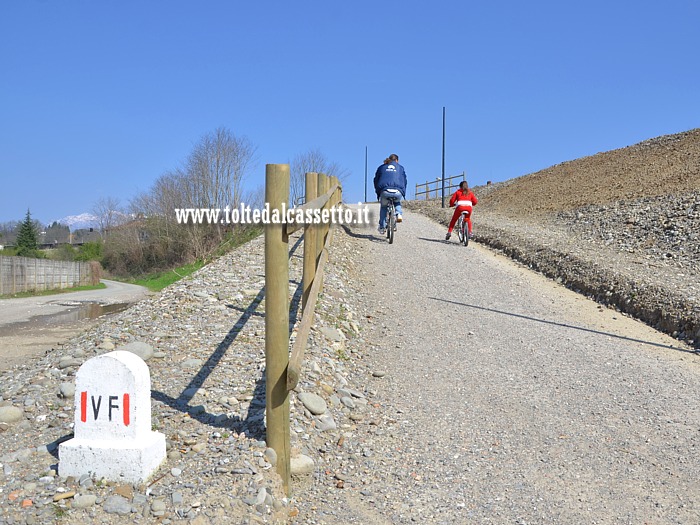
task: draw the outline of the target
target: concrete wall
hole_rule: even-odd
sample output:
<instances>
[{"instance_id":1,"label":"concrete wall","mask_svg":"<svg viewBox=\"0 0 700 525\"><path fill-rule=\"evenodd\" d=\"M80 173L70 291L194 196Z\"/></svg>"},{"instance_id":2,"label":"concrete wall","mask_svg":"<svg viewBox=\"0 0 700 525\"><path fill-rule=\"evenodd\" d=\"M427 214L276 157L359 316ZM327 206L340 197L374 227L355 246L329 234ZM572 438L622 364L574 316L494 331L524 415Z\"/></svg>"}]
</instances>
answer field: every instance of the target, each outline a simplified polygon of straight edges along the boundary
<instances>
[{"instance_id":1,"label":"concrete wall","mask_svg":"<svg viewBox=\"0 0 700 525\"><path fill-rule=\"evenodd\" d=\"M0 256L0 295L11 294L28 291L37 291L66 288L75 286L97 284L99 280L99 270L94 263L86 262L73 262L21 257Z\"/></svg>"}]
</instances>

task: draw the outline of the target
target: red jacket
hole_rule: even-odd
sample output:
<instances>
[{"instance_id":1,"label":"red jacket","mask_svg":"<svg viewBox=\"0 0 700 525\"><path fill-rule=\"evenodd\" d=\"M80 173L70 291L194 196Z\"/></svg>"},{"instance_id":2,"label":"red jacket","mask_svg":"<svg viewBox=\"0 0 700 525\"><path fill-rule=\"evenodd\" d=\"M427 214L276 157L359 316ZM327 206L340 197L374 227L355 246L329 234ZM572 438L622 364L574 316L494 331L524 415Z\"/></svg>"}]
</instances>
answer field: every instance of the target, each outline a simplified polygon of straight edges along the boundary
<instances>
[{"instance_id":1,"label":"red jacket","mask_svg":"<svg viewBox=\"0 0 700 525\"><path fill-rule=\"evenodd\" d=\"M451 198L449 203L450 207L455 206L459 207L462 206L471 206L476 205L478 201L474 193L470 190L465 191L460 188L453 194Z\"/></svg>"}]
</instances>

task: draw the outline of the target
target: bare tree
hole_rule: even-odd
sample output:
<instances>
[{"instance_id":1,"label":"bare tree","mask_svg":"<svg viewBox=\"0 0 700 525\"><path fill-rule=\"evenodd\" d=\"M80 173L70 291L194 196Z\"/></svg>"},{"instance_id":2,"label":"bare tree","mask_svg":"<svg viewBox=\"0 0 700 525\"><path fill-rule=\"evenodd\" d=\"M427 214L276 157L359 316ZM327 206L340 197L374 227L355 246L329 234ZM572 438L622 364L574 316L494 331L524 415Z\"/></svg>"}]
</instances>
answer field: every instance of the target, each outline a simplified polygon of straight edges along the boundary
<instances>
[{"instance_id":1,"label":"bare tree","mask_svg":"<svg viewBox=\"0 0 700 525\"><path fill-rule=\"evenodd\" d=\"M127 217L121 209L120 204L118 199L110 197L103 197L98 200L91 210L97 219L98 227L103 236L107 237L112 229L126 221Z\"/></svg>"},{"instance_id":2,"label":"bare tree","mask_svg":"<svg viewBox=\"0 0 700 525\"><path fill-rule=\"evenodd\" d=\"M0 223L0 243L5 245L14 243L16 239L16 232L19 225L19 221L7 221L9 222Z\"/></svg>"},{"instance_id":3,"label":"bare tree","mask_svg":"<svg viewBox=\"0 0 700 525\"><path fill-rule=\"evenodd\" d=\"M119 236L114 236L112 249L107 251L111 265L133 268L142 268L169 264L174 261L187 262L208 257L219 245L232 227L219 224L177 224L175 209L199 209L237 207L250 195L244 193L244 181L256 162L255 153L256 149L246 137L237 137L225 128L220 128L205 135L197 142L185 160L183 167L165 173L157 179L150 190L137 196L130 202L130 213L137 219L127 227L120 228Z\"/></svg>"},{"instance_id":4,"label":"bare tree","mask_svg":"<svg viewBox=\"0 0 700 525\"><path fill-rule=\"evenodd\" d=\"M187 175L181 170L167 172L159 177L148 192L139 194L131 200L129 210L134 217L172 217L176 208L193 207L193 200L189 192L189 188L186 181Z\"/></svg>"},{"instance_id":5,"label":"bare tree","mask_svg":"<svg viewBox=\"0 0 700 525\"><path fill-rule=\"evenodd\" d=\"M323 173L329 176L336 176L341 181L349 175L348 171L342 168L336 163L329 161L319 149L311 149L304 153L298 154L290 164L290 198L292 203L305 196L305 173L310 172Z\"/></svg>"},{"instance_id":6,"label":"bare tree","mask_svg":"<svg viewBox=\"0 0 700 525\"><path fill-rule=\"evenodd\" d=\"M263 184L248 192L244 194L245 201L251 208L256 209L260 209L264 207L265 201L265 188L264 184Z\"/></svg>"},{"instance_id":7,"label":"bare tree","mask_svg":"<svg viewBox=\"0 0 700 525\"><path fill-rule=\"evenodd\" d=\"M179 243L185 236L183 228L178 226L173 216L175 208L182 207L186 196L183 186L184 173L176 170L162 175L157 179L149 192L140 194L133 198L130 204L130 212L143 227L148 229L149 237L156 240L161 246L172 246Z\"/></svg>"},{"instance_id":8,"label":"bare tree","mask_svg":"<svg viewBox=\"0 0 700 525\"><path fill-rule=\"evenodd\" d=\"M237 207L242 201L242 191L244 180L255 163L255 153L256 149L246 137L240 137L233 135L227 128L219 128L212 133L205 135L195 146L187 161L186 170L188 190L194 207L200 207L223 208L227 205Z\"/></svg>"}]
</instances>

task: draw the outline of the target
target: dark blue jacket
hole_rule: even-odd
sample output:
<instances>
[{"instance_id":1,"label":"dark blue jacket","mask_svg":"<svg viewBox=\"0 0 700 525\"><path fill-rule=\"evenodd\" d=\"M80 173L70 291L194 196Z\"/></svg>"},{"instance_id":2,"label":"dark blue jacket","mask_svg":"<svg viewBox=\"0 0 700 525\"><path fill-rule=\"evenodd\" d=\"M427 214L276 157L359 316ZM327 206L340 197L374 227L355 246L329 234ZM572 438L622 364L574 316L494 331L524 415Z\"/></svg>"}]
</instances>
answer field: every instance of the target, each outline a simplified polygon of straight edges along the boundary
<instances>
[{"instance_id":1,"label":"dark blue jacket","mask_svg":"<svg viewBox=\"0 0 700 525\"><path fill-rule=\"evenodd\" d=\"M383 164L378 167L374 179L375 192L378 199L381 192L386 189L398 189L405 199L407 180L404 168L397 162L391 162L388 164Z\"/></svg>"}]
</instances>

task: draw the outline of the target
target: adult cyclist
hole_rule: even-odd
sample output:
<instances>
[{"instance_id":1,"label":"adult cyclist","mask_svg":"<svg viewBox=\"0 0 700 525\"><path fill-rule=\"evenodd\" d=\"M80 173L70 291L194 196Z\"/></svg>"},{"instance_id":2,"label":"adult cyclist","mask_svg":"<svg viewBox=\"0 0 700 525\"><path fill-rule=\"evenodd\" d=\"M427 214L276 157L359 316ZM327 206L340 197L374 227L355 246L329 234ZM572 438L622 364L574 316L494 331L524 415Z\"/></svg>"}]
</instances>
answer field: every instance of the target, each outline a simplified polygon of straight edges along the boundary
<instances>
[{"instance_id":1,"label":"adult cyclist","mask_svg":"<svg viewBox=\"0 0 700 525\"><path fill-rule=\"evenodd\" d=\"M378 230L380 234L386 234L386 228L387 208L389 203L389 199L393 199L395 203L396 215L397 222L402 222L402 216L401 199L405 197L407 181L406 175L403 166L398 163L399 158L397 154L392 154L377 168L374 179L374 184L375 192L380 203L380 212Z\"/></svg>"}]
</instances>

